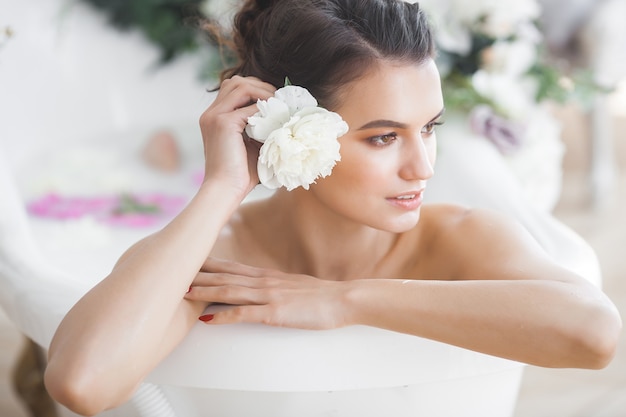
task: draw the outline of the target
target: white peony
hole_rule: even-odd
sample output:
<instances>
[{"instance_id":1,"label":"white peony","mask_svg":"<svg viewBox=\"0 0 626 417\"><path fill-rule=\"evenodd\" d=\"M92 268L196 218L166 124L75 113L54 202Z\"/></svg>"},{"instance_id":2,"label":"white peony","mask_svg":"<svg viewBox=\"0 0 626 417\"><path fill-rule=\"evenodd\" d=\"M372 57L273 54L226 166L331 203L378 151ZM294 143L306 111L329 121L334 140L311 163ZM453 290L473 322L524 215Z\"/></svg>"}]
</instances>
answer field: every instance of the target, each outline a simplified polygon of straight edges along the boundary
<instances>
[{"instance_id":1,"label":"white peony","mask_svg":"<svg viewBox=\"0 0 626 417\"><path fill-rule=\"evenodd\" d=\"M300 186L306 189L318 178L330 175L332 169L340 159L338 138L348 132L348 126L338 114L317 106L317 102L305 88L294 86L286 86L276 91L275 96L266 101L258 100L259 112L249 118L246 133L252 138L263 143L260 150L257 168L260 182L268 188L274 189L284 186L290 191Z\"/></svg>"},{"instance_id":2,"label":"white peony","mask_svg":"<svg viewBox=\"0 0 626 417\"><path fill-rule=\"evenodd\" d=\"M267 101L258 99L257 104L258 112L248 118L248 124L245 130L247 135L259 142L264 142L272 132L280 128L289 121L291 115L289 107L285 102L271 96Z\"/></svg>"},{"instance_id":3,"label":"white peony","mask_svg":"<svg viewBox=\"0 0 626 417\"><path fill-rule=\"evenodd\" d=\"M289 85L276 90L274 97L283 102L288 106L291 115L306 107L317 107L318 103L317 101L310 93L307 89L297 86Z\"/></svg>"},{"instance_id":4,"label":"white peony","mask_svg":"<svg viewBox=\"0 0 626 417\"><path fill-rule=\"evenodd\" d=\"M317 100L304 88L297 86L289 85L277 90L273 96L266 101L261 99L257 101L258 112L249 118L246 128L246 132L248 136L260 142L264 142L271 132L282 127L298 111L306 107L317 107Z\"/></svg>"}]
</instances>

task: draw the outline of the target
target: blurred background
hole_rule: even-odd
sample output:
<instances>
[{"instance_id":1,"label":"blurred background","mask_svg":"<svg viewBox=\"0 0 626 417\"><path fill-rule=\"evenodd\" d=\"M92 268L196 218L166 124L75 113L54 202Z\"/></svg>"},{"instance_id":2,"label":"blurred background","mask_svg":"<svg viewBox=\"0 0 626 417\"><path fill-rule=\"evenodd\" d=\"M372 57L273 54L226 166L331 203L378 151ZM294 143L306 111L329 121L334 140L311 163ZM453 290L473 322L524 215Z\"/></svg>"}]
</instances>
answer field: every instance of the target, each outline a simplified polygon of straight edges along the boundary
<instances>
[{"instance_id":1,"label":"blurred background","mask_svg":"<svg viewBox=\"0 0 626 417\"><path fill-rule=\"evenodd\" d=\"M120 253L107 248L121 234L129 243L158 225L184 204L184 198L201 177L202 159L197 119L210 102L219 69L232 58L197 27L207 17L227 27L239 0L28 0L22 1L0 0L0 152L12 169L44 254L61 266L90 275L112 264ZM604 289L622 312L626 310L625 251L626 245L626 86L626 0L426 0L420 3L429 14L436 32L447 111L446 123L453 123L493 144L519 181L530 205L551 213L578 232L596 251L602 268ZM602 371L527 369L515 416L620 417L626 414L626 347L623 336L616 359ZM13 379L29 345L0 310L0 416L23 417L31 414L16 394ZM97 253L100 265L76 265L72 256L79 250L84 254ZM38 383L36 372L27 383Z\"/></svg>"}]
</instances>

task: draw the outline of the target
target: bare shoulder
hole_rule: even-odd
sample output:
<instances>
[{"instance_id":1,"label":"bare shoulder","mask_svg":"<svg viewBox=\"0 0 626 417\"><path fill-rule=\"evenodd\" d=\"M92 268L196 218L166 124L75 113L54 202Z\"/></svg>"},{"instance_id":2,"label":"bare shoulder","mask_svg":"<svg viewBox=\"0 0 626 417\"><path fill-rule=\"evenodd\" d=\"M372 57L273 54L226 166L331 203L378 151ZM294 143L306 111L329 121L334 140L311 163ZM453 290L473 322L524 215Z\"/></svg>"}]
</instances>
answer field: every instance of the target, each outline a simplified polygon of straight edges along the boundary
<instances>
[{"instance_id":1,"label":"bare shoulder","mask_svg":"<svg viewBox=\"0 0 626 417\"><path fill-rule=\"evenodd\" d=\"M481 208L469 208L464 206L443 204L426 206L425 215L426 221L433 227L435 232L457 240L461 244L465 242L482 243L487 244L493 242L494 237L503 238L515 236L517 240L521 239L532 245L537 245L532 237L514 218L495 211Z\"/></svg>"},{"instance_id":2,"label":"bare shoulder","mask_svg":"<svg viewBox=\"0 0 626 417\"><path fill-rule=\"evenodd\" d=\"M438 204L424 207L423 220L427 223L431 233L451 244L464 246L491 245L501 247L503 242L529 246L539 250L539 246L528 232L513 218L492 210L478 208L469 208L457 205Z\"/></svg>"},{"instance_id":3,"label":"bare shoulder","mask_svg":"<svg viewBox=\"0 0 626 417\"><path fill-rule=\"evenodd\" d=\"M497 212L485 209L470 209L466 207L451 205L432 205L424 207L423 219L426 224L437 259L446 259L453 279L540 279L554 273L569 280L563 269L551 262L543 250L526 229L513 218Z\"/></svg>"}]
</instances>

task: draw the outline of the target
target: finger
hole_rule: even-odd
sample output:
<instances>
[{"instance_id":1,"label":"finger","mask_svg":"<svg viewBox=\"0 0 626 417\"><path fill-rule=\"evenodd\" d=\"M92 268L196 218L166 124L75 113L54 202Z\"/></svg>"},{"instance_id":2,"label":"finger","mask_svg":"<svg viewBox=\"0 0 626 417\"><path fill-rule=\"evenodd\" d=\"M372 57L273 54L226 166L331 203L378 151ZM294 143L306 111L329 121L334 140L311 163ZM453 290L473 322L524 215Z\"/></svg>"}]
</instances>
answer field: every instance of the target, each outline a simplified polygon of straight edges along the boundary
<instances>
[{"instance_id":1,"label":"finger","mask_svg":"<svg viewBox=\"0 0 626 417\"><path fill-rule=\"evenodd\" d=\"M248 83L264 89L273 94L276 89L272 84L265 82L256 77L252 76L243 77L236 75L232 77L224 80L220 85L219 92L230 93L240 85L244 83Z\"/></svg>"},{"instance_id":2,"label":"finger","mask_svg":"<svg viewBox=\"0 0 626 417\"><path fill-rule=\"evenodd\" d=\"M245 81L234 82L232 86L223 92L220 91L212 107L219 111L231 111L239 108L248 106L252 103L256 103L257 99L266 100L274 95L275 89L270 84L258 82L255 83L248 80L240 79Z\"/></svg>"},{"instance_id":3,"label":"finger","mask_svg":"<svg viewBox=\"0 0 626 417\"><path fill-rule=\"evenodd\" d=\"M220 112L224 111L228 112L242 107L246 107L252 104L256 104L257 100L266 100L273 96L273 93L268 91L265 89L248 85L241 85L231 92L223 96L218 100L215 101L213 108Z\"/></svg>"},{"instance_id":4,"label":"finger","mask_svg":"<svg viewBox=\"0 0 626 417\"><path fill-rule=\"evenodd\" d=\"M248 118L258 112L258 107L256 103L254 103L247 106L243 107L242 107L236 110L235 111L244 123L243 127L248 124ZM242 129L242 133L245 133L244 129ZM259 143L257 142L255 141L255 143ZM262 145L261 143L259 146Z\"/></svg>"},{"instance_id":5,"label":"finger","mask_svg":"<svg viewBox=\"0 0 626 417\"><path fill-rule=\"evenodd\" d=\"M224 324L247 323L260 323L274 325L270 320L271 314L271 307L264 305L248 305L244 306L238 306L226 309L215 313L202 315L198 319L208 324Z\"/></svg>"},{"instance_id":6,"label":"finger","mask_svg":"<svg viewBox=\"0 0 626 417\"><path fill-rule=\"evenodd\" d=\"M223 127L227 127L231 123L235 123L236 128L239 132L244 133L245 128L248 123L248 118L254 115L259 110L255 102L246 106L238 108L229 113L221 113L216 120L220 120L218 124L219 124ZM221 121L219 117L223 117Z\"/></svg>"},{"instance_id":7,"label":"finger","mask_svg":"<svg viewBox=\"0 0 626 417\"><path fill-rule=\"evenodd\" d=\"M199 272L196 276L192 284L191 288L202 286L208 287L212 286L233 285L243 286L251 288L273 288L279 286L282 281L281 279L269 277L250 277L250 276L218 272Z\"/></svg>"},{"instance_id":8,"label":"finger","mask_svg":"<svg viewBox=\"0 0 626 417\"><path fill-rule=\"evenodd\" d=\"M189 292L184 297L189 300L235 305L254 304L265 304L269 298L266 290L244 286L234 285L222 285L218 286L193 286Z\"/></svg>"},{"instance_id":9,"label":"finger","mask_svg":"<svg viewBox=\"0 0 626 417\"><path fill-rule=\"evenodd\" d=\"M201 272L228 273L226 274L240 275L252 277L260 277L270 275L268 270L228 260L209 257L205 262L201 268Z\"/></svg>"},{"instance_id":10,"label":"finger","mask_svg":"<svg viewBox=\"0 0 626 417\"><path fill-rule=\"evenodd\" d=\"M317 330L336 328L341 326L336 324L332 318L330 320L322 319L315 315L307 314L301 315L296 321L284 311L282 312L274 306L270 305L243 305L229 308L212 313L200 316L199 320L209 324L225 324L248 323L256 323L279 327L298 328L302 329Z\"/></svg>"}]
</instances>

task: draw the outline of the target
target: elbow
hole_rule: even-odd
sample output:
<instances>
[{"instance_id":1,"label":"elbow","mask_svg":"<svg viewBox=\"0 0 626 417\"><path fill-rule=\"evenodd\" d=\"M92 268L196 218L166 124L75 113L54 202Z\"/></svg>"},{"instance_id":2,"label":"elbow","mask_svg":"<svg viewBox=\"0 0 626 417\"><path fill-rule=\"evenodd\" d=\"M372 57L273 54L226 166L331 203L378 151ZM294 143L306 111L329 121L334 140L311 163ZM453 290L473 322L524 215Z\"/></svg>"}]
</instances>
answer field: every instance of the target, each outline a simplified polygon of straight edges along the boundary
<instances>
[{"instance_id":1,"label":"elbow","mask_svg":"<svg viewBox=\"0 0 626 417\"><path fill-rule=\"evenodd\" d=\"M605 309L599 313L582 328L578 330L576 337L581 360L581 368L594 369L602 369L608 366L614 357L617 349L622 329L622 322L619 313L614 309Z\"/></svg>"},{"instance_id":2,"label":"elbow","mask_svg":"<svg viewBox=\"0 0 626 417\"><path fill-rule=\"evenodd\" d=\"M96 382L98 380L87 372L73 372L61 366L59 366L52 361L47 366L44 376L44 384L49 394L53 399L73 412L82 416L94 416L106 410L122 404L126 399L122 401L115 401L113 390L109 390L105 387L99 386Z\"/></svg>"},{"instance_id":3,"label":"elbow","mask_svg":"<svg viewBox=\"0 0 626 417\"><path fill-rule=\"evenodd\" d=\"M104 410L96 404L96 400L97 396L91 394L83 385L61 375L56 372L52 372L49 366L44 375L44 383L47 391L53 399L73 412L83 416L93 416Z\"/></svg>"}]
</instances>

